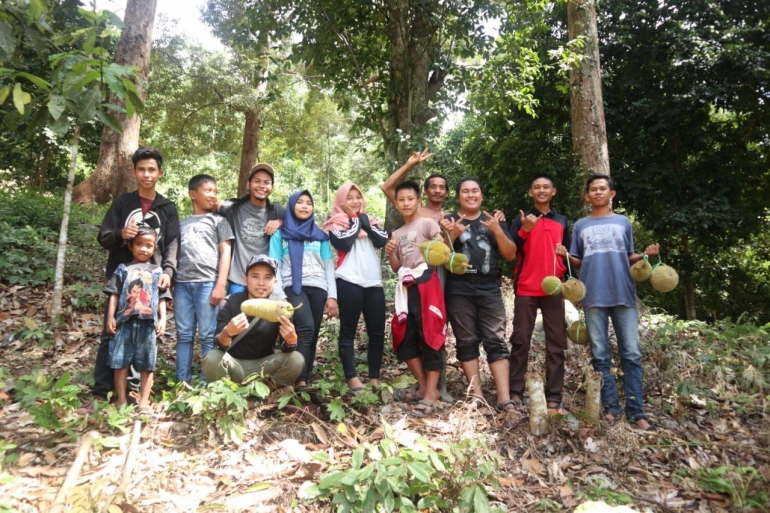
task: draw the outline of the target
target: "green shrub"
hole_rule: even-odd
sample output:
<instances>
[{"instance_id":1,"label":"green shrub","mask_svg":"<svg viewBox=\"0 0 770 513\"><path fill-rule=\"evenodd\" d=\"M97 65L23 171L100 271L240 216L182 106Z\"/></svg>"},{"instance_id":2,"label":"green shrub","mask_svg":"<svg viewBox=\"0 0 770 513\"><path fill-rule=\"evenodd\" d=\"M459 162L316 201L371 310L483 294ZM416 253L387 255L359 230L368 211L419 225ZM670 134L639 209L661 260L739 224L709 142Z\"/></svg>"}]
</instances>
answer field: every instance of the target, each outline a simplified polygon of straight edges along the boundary
<instances>
[{"instance_id":1,"label":"green shrub","mask_svg":"<svg viewBox=\"0 0 770 513\"><path fill-rule=\"evenodd\" d=\"M361 511L365 512L390 511L415 512L419 510L462 511L474 511L479 512L500 511L489 504L486 486L496 489L500 486L496 478L501 456L489 448L483 439L469 439L429 444L424 438L407 448L397 442L391 426L384 424L386 436L378 445L364 443L353 452L350 462L350 468L332 471L323 476L318 485L310 487L306 492L307 497L314 500L329 499L339 512Z\"/></svg>"}]
</instances>

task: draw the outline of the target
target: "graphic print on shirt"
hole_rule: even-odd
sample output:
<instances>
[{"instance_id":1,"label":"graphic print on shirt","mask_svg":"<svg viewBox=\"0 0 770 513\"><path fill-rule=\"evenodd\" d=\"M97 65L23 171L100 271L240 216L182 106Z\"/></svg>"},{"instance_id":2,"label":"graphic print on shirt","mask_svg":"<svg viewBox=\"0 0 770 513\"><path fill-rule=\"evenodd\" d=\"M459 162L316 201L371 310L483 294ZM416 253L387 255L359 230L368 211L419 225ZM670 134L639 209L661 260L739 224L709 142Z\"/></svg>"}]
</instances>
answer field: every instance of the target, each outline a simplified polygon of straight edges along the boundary
<instances>
[{"instance_id":1,"label":"graphic print on shirt","mask_svg":"<svg viewBox=\"0 0 770 513\"><path fill-rule=\"evenodd\" d=\"M153 311L151 305L153 278L152 272L138 268L129 267L126 281L128 285L125 287L126 295L125 299L126 308L123 314L123 318L126 319L133 315L138 315L141 319L153 317Z\"/></svg>"},{"instance_id":2,"label":"graphic print on shirt","mask_svg":"<svg viewBox=\"0 0 770 513\"><path fill-rule=\"evenodd\" d=\"M627 253L624 242L624 230L621 225L612 223L613 224L600 225L587 227L580 234L584 242L584 258L596 253L604 253L608 252Z\"/></svg>"},{"instance_id":3,"label":"graphic print on shirt","mask_svg":"<svg viewBox=\"0 0 770 513\"><path fill-rule=\"evenodd\" d=\"M417 230L413 230L399 236L398 241L400 255L401 261L407 256L411 254L418 249L416 244L417 234Z\"/></svg>"},{"instance_id":4,"label":"graphic print on shirt","mask_svg":"<svg viewBox=\"0 0 770 513\"><path fill-rule=\"evenodd\" d=\"M185 246L189 246L205 240L204 234L207 230L207 228L196 223L188 223L183 225L182 224L180 236L180 245Z\"/></svg>"},{"instance_id":5,"label":"graphic print on shirt","mask_svg":"<svg viewBox=\"0 0 770 513\"><path fill-rule=\"evenodd\" d=\"M152 210L149 210L146 215L143 215L141 207L130 212L126 219L125 226L131 225L132 224L143 225L155 231L156 235L156 250L162 238L161 233L161 224L159 216Z\"/></svg>"},{"instance_id":6,"label":"graphic print on shirt","mask_svg":"<svg viewBox=\"0 0 770 513\"><path fill-rule=\"evenodd\" d=\"M265 224L264 219L250 217L245 219L241 225L240 233L243 240L246 244L261 247L267 246L268 242L266 233L265 232Z\"/></svg>"}]
</instances>

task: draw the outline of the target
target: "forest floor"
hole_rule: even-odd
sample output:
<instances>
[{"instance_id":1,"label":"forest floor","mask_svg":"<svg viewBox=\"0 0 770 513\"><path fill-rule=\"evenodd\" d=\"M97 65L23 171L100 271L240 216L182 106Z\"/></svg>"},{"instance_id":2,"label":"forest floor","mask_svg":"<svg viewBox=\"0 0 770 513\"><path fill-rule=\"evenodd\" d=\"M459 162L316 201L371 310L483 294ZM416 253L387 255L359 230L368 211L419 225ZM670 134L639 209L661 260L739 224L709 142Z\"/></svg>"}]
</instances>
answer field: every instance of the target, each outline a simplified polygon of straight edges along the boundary
<instances>
[{"instance_id":1,"label":"forest floor","mask_svg":"<svg viewBox=\"0 0 770 513\"><path fill-rule=\"evenodd\" d=\"M302 397L287 395L256 400L225 386L212 391L174 386L174 323L159 350L152 415L141 416L106 405L91 416L78 415L75 410L86 398L101 325L101 283L71 284L65 327L53 334L46 323L51 301L51 289L0 285L0 511L49 511L87 433L98 433L68 485L66 511L327 511L349 502L357 512L370 492L389 497L382 508L408 510L408 501L393 503L393 497L411 497L420 511L485 510L488 503L473 494L480 489L492 507L510 511L568 511L591 500L641 511L767 511L770 486L770 340L767 329L743 324L708 325L645 312L641 321L646 409L659 430L644 434L623 420L613 425L588 426L584 421L584 372L590 365L588 347L569 345L563 412L548 416L549 434L533 436L527 414L515 429L494 408L465 401L466 384L450 345L449 389L456 399L425 419L409 417L410 404L387 402L388 389L346 396L336 351L335 321L326 322L318 354L316 393ZM409 384L405 368L386 347L383 380L397 387ZM529 369L543 369L544 344L534 342ZM496 403L490 376L485 369L484 390L490 406ZM365 367L365 342L359 342L360 363ZM138 428L137 448L131 450L132 433ZM511 312L511 293L506 292L507 309Z\"/></svg>"}]
</instances>

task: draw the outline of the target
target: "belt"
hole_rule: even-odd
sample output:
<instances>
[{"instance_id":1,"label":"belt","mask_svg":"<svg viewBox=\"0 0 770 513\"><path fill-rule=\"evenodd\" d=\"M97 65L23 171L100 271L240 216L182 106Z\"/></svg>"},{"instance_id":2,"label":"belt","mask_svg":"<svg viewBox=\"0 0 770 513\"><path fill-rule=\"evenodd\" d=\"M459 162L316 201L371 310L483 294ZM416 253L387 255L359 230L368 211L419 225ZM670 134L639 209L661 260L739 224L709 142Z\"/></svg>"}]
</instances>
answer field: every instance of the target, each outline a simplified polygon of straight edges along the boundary
<instances>
[{"instance_id":1,"label":"belt","mask_svg":"<svg viewBox=\"0 0 770 513\"><path fill-rule=\"evenodd\" d=\"M456 274L452 274L450 279L454 281L464 282L469 283L490 283L499 281L498 274L492 275L476 273L466 273L460 275Z\"/></svg>"}]
</instances>

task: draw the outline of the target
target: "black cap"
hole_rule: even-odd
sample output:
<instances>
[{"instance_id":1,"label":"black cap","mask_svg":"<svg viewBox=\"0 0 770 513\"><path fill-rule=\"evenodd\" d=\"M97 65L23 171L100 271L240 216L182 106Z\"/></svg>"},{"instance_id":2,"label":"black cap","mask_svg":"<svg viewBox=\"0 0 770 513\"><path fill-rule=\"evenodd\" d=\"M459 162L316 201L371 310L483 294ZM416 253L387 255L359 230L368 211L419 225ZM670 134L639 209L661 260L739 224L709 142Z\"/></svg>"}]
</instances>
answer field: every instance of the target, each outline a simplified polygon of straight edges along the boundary
<instances>
[{"instance_id":1,"label":"black cap","mask_svg":"<svg viewBox=\"0 0 770 513\"><path fill-rule=\"evenodd\" d=\"M275 259L273 259L266 255L261 254L252 257L247 266L245 272L248 273L249 269L255 265L262 264L267 265L272 268L273 272L277 275L277 263Z\"/></svg>"}]
</instances>

